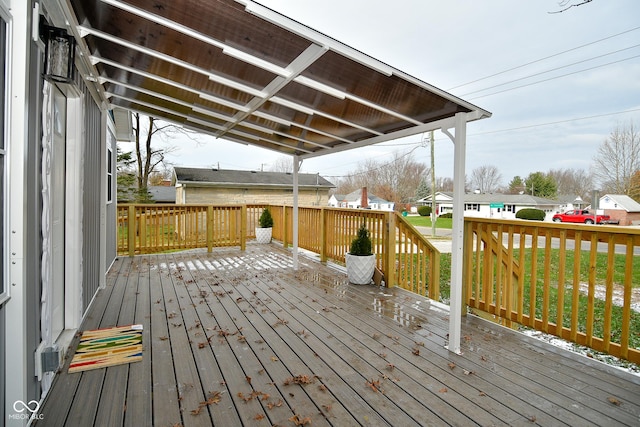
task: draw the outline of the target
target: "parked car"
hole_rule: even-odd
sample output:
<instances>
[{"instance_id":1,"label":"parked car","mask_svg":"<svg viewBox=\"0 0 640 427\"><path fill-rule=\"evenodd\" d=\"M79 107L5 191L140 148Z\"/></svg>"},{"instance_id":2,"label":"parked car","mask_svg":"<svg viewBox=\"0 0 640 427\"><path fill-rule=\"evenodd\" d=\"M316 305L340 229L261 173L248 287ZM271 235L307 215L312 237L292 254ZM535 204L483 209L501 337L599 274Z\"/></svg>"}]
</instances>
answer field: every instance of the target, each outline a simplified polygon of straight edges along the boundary
<instances>
[{"instance_id":1,"label":"parked car","mask_svg":"<svg viewBox=\"0 0 640 427\"><path fill-rule=\"evenodd\" d=\"M607 223L611 220L609 215L599 215L591 212L587 210L571 210L566 212L562 213L555 214L552 219L555 222L583 223L586 224L602 224Z\"/></svg>"}]
</instances>

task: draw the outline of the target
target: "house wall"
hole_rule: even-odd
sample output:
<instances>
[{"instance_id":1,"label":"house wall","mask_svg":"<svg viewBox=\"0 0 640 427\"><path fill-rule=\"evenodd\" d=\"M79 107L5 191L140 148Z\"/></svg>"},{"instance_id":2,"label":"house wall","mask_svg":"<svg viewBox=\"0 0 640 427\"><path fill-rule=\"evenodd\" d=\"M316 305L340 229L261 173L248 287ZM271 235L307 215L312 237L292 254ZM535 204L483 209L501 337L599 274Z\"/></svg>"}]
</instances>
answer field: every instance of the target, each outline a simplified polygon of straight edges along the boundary
<instances>
[{"instance_id":1,"label":"house wall","mask_svg":"<svg viewBox=\"0 0 640 427\"><path fill-rule=\"evenodd\" d=\"M611 220L615 220L619 221L619 225L627 226L634 225L640 225L640 212L628 212L624 210L618 209L604 209L604 214L610 216Z\"/></svg>"},{"instance_id":2,"label":"house wall","mask_svg":"<svg viewBox=\"0 0 640 427\"><path fill-rule=\"evenodd\" d=\"M38 309L41 295L40 283L41 229L40 145L41 125L39 119L41 104L40 52L37 46L29 37L31 33L33 0L0 0L3 15L11 25L10 46L4 65L9 68L7 87L11 92L4 97L6 122L7 162L3 171L8 179L5 189L7 193L2 205L7 228L11 233L7 236L6 247L2 261L7 268L4 278L9 289L9 299L0 304L0 334L4 343L2 347L0 386L3 396L2 424L7 425L25 425L25 421L18 420L12 404L18 400L27 402L40 399L39 383L34 375L35 367L34 353L40 338L40 314Z\"/></svg>"},{"instance_id":3,"label":"house wall","mask_svg":"<svg viewBox=\"0 0 640 427\"><path fill-rule=\"evenodd\" d=\"M281 189L254 189L183 186L177 188L176 199L176 203L199 204L258 204L293 205L293 191ZM328 201L328 190L312 190L300 189L298 199L299 206L326 206Z\"/></svg>"},{"instance_id":4,"label":"house wall","mask_svg":"<svg viewBox=\"0 0 640 427\"><path fill-rule=\"evenodd\" d=\"M84 179L84 188L82 202L83 217L82 222L82 255L83 259L82 284L82 313L85 312L101 284L106 271L104 265L109 266L115 258L115 244L109 249L110 253L101 254L102 244L105 240L102 236L102 223L111 224L107 229L106 235L115 234L116 215L115 214L116 204L112 203L109 207L108 212L109 220L105 219L107 212L102 211L106 199L104 189L106 184L103 173L106 169L106 140L105 136L106 128L103 123L103 114L85 88L84 99L85 134ZM101 257L105 256L104 263Z\"/></svg>"}]
</instances>

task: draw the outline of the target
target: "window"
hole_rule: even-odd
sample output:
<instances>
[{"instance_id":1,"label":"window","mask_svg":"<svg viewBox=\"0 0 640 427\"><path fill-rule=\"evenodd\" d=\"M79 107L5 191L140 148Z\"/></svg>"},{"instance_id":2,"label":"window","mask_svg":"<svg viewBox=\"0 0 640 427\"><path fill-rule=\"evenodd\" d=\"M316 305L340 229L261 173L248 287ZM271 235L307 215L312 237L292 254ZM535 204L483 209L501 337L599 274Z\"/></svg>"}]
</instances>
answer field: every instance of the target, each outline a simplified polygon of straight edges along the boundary
<instances>
[{"instance_id":1,"label":"window","mask_svg":"<svg viewBox=\"0 0 640 427\"><path fill-rule=\"evenodd\" d=\"M480 211L480 204L470 203L469 204L465 204L464 209L464 210L469 211L471 210Z\"/></svg>"},{"instance_id":2,"label":"window","mask_svg":"<svg viewBox=\"0 0 640 427\"><path fill-rule=\"evenodd\" d=\"M516 212L515 205L505 205L505 211L508 212L514 213Z\"/></svg>"},{"instance_id":3,"label":"window","mask_svg":"<svg viewBox=\"0 0 640 427\"><path fill-rule=\"evenodd\" d=\"M107 203L111 203L113 195L113 151L110 147L107 150Z\"/></svg>"},{"instance_id":4,"label":"window","mask_svg":"<svg viewBox=\"0 0 640 427\"><path fill-rule=\"evenodd\" d=\"M107 176L106 182L107 188L106 195L107 203L112 203L113 201L115 183L113 179L117 161L114 157L114 150L117 143L116 142L114 133L109 129L107 132L107 139L106 144L107 148L106 161L106 172Z\"/></svg>"}]
</instances>

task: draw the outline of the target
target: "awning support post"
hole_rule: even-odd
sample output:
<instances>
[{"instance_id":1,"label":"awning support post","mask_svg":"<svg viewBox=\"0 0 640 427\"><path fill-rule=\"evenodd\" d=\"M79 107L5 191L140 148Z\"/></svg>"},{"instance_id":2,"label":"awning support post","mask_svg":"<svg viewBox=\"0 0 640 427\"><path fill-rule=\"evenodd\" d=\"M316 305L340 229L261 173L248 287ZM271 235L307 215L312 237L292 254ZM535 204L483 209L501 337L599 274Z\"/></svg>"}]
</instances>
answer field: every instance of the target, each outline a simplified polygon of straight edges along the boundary
<instances>
[{"instance_id":1,"label":"awning support post","mask_svg":"<svg viewBox=\"0 0 640 427\"><path fill-rule=\"evenodd\" d=\"M446 348L457 354L461 354L460 346L461 336L461 323L463 304L462 298L463 268L464 219L465 171L466 141L466 113L456 113L454 122L455 130L455 137L446 129L441 130L454 142L454 180L453 203L452 253L451 268L451 280L449 326L449 339Z\"/></svg>"},{"instance_id":2,"label":"awning support post","mask_svg":"<svg viewBox=\"0 0 640 427\"><path fill-rule=\"evenodd\" d=\"M301 162L298 155L294 155L293 158L293 214L292 218L293 226L292 247L293 257L293 266L294 270L298 270L299 266L298 257L298 236L299 232L298 221L298 196L299 188L298 175Z\"/></svg>"}]
</instances>

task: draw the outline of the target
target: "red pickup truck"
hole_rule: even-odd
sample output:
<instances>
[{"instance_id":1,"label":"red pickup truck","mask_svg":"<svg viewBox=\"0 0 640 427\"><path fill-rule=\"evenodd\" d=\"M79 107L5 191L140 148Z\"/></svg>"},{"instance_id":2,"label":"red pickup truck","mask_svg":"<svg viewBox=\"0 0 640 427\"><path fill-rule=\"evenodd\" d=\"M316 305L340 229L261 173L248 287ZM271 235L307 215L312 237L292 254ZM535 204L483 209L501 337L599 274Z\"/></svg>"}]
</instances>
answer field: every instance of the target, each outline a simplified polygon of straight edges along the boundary
<instances>
[{"instance_id":1,"label":"red pickup truck","mask_svg":"<svg viewBox=\"0 0 640 427\"><path fill-rule=\"evenodd\" d=\"M598 215L591 213L587 210L571 210L566 212L562 213L555 214L552 219L555 222L565 222L576 223L595 224L593 223L602 224L607 223L611 220L609 215Z\"/></svg>"}]
</instances>

